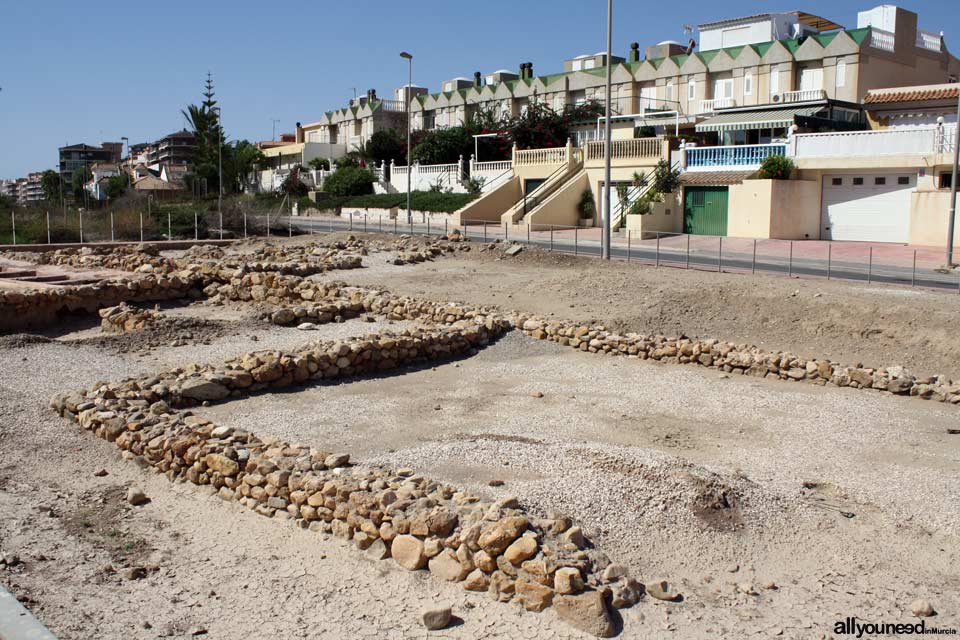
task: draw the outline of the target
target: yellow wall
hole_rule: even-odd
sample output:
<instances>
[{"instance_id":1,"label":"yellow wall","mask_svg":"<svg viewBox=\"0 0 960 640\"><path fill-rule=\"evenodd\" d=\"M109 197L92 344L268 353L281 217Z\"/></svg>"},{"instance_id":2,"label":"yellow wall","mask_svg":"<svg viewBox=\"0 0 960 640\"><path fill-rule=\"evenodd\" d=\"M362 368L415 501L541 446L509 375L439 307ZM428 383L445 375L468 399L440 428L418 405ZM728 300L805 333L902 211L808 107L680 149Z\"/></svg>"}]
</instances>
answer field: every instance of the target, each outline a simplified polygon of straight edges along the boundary
<instances>
[{"instance_id":1,"label":"yellow wall","mask_svg":"<svg viewBox=\"0 0 960 640\"><path fill-rule=\"evenodd\" d=\"M820 182L807 180L746 180L739 184L730 185L729 190L727 235L733 237L791 239L819 239L820 201Z\"/></svg>"},{"instance_id":2,"label":"yellow wall","mask_svg":"<svg viewBox=\"0 0 960 640\"><path fill-rule=\"evenodd\" d=\"M579 222L579 213L577 209L577 205L584 190L590 186L587 176L583 170L572 177L544 202L527 216L527 223L536 229L541 225L577 226Z\"/></svg>"},{"instance_id":3,"label":"yellow wall","mask_svg":"<svg viewBox=\"0 0 960 640\"><path fill-rule=\"evenodd\" d=\"M464 220L482 220L499 222L502 214L513 206L516 202L522 198L522 183L520 178L514 177L472 202L453 214L456 224L462 224Z\"/></svg>"},{"instance_id":4,"label":"yellow wall","mask_svg":"<svg viewBox=\"0 0 960 640\"><path fill-rule=\"evenodd\" d=\"M666 196L664 202L654 203L649 213L641 215L626 215L626 229L632 237L638 237L645 239L658 232L665 233L683 233L683 209L680 195L671 194Z\"/></svg>"},{"instance_id":5,"label":"yellow wall","mask_svg":"<svg viewBox=\"0 0 960 640\"><path fill-rule=\"evenodd\" d=\"M925 246L945 247L948 228L948 219L950 203L950 190L939 190L935 191L917 191L911 195L910 244ZM960 222L959 220L954 232L954 246L960 249Z\"/></svg>"}]
</instances>

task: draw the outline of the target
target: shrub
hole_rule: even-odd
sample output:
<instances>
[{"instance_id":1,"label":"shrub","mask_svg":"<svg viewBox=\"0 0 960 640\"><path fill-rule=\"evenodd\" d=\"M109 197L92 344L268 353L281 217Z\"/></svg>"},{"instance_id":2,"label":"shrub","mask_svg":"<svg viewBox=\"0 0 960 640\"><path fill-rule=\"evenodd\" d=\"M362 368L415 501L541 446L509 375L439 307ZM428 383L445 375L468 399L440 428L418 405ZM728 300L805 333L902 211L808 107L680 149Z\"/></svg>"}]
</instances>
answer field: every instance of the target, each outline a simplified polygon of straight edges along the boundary
<instances>
[{"instance_id":1,"label":"shrub","mask_svg":"<svg viewBox=\"0 0 960 640\"><path fill-rule=\"evenodd\" d=\"M412 149L412 160L425 165L450 164L458 162L461 157L468 158L473 151L473 138L463 126L456 126L443 129L436 129L428 132L418 144Z\"/></svg>"},{"instance_id":2,"label":"shrub","mask_svg":"<svg viewBox=\"0 0 960 640\"><path fill-rule=\"evenodd\" d=\"M323 189L333 196L338 197L356 196L373 193L373 184L375 180L373 173L368 170L355 166L338 166L337 170L324 181Z\"/></svg>"},{"instance_id":3,"label":"shrub","mask_svg":"<svg viewBox=\"0 0 960 640\"><path fill-rule=\"evenodd\" d=\"M317 157L312 159L307 163L309 167L314 170L321 170L328 171L330 168L330 161L325 158L321 158Z\"/></svg>"},{"instance_id":4,"label":"shrub","mask_svg":"<svg viewBox=\"0 0 960 640\"><path fill-rule=\"evenodd\" d=\"M789 179L792 172L795 166L791 159L783 155L771 155L766 158L759 169L759 177L762 179L775 179L784 180Z\"/></svg>"},{"instance_id":5,"label":"shrub","mask_svg":"<svg viewBox=\"0 0 960 640\"><path fill-rule=\"evenodd\" d=\"M464 185L468 193L473 194L480 194L487 179L480 177L470 177L465 181Z\"/></svg>"},{"instance_id":6,"label":"shrub","mask_svg":"<svg viewBox=\"0 0 960 640\"><path fill-rule=\"evenodd\" d=\"M588 188L583 191L577 204L577 209L581 218L585 219L594 217L595 213L595 204L593 195L591 190Z\"/></svg>"},{"instance_id":7,"label":"shrub","mask_svg":"<svg viewBox=\"0 0 960 640\"><path fill-rule=\"evenodd\" d=\"M661 159L657 164L654 170L653 181L651 189L658 194L666 194L671 193L677 189L680 185L680 171L672 168L667 160Z\"/></svg>"}]
</instances>

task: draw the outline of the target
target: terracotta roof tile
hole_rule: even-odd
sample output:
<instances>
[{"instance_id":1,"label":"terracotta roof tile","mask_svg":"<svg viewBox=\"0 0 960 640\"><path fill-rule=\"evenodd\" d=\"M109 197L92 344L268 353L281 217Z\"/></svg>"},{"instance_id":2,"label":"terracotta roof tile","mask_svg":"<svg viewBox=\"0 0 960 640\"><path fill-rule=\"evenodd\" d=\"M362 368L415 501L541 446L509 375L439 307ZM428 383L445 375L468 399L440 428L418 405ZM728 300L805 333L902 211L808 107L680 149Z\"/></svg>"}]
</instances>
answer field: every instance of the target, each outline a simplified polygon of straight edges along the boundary
<instances>
[{"instance_id":1,"label":"terracotta roof tile","mask_svg":"<svg viewBox=\"0 0 960 640\"><path fill-rule=\"evenodd\" d=\"M872 90L868 92L864 100L864 104L882 104L902 102L929 101L933 100L956 99L960 88L960 84L944 84L942 85L933 85Z\"/></svg>"}]
</instances>

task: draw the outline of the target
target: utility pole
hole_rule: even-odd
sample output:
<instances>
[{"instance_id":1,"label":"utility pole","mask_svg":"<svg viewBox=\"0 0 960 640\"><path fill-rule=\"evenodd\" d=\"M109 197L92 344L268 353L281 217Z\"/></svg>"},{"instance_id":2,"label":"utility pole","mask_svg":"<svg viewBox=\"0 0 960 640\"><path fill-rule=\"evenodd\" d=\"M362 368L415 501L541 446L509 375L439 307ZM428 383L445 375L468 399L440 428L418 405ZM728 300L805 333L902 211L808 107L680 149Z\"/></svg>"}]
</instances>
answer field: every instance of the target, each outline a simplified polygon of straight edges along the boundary
<instances>
[{"instance_id":1,"label":"utility pole","mask_svg":"<svg viewBox=\"0 0 960 640\"><path fill-rule=\"evenodd\" d=\"M407 223L412 225L412 203L411 180L412 176L411 155L411 122L412 114L410 106L412 90L412 61L413 57L409 52L400 52L400 56L408 61L408 83L404 95L406 104L407 118Z\"/></svg>"},{"instance_id":2,"label":"utility pole","mask_svg":"<svg viewBox=\"0 0 960 640\"><path fill-rule=\"evenodd\" d=\"M272 133L271 141L277 141L277 126L281 120L277 119L272 119L271 121L273 126Z\"/></svg>"},{"instance_id":3,"label":"utility pole","mask_svg":"<svg viewBox=\"0 0 960 640\"><path fill-rule=\"evenodd\" d=\"M612 0L608 0L606 72L605 105L604 152L605 167L604 172L603 205L602 258L608 261L611 257L611 239L612 231L611 208L611 110L612 68Z\"/></svg>"},{"instance_id":4,"label":"utility pole","mask_svg":"<svg viewBox=\"0 0 960 640\"><path fill-rule=\"evenodd\" d=\"M947 266L951 267L954 265L953 258L953 250L956 212L957 194L958 166L958 162L960 162L960 89L958 89L958 96L957 119L954 135L953 148L953 162L951 178L951 194L948 225L947 250Z\"/></svg>"}]
</instances>

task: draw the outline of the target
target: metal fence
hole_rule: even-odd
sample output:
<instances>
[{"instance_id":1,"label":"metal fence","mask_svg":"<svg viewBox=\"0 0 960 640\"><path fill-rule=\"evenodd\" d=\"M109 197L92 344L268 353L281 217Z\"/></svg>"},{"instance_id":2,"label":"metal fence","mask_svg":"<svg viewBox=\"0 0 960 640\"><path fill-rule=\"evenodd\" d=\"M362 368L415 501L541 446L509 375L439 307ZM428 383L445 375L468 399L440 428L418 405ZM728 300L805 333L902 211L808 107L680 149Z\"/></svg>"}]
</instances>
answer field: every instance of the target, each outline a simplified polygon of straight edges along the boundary
<instances>
[{"instance_id":1,"label":"metal fence","mask_svg":"<svg viewBox=\"0 0 960 640\"><path fill-rule=\"evenodd\" d=\"M467 239L482 242L515 242L549 251L593 258L601 255L600 228L538 224L524 225L471 219L454 225L449 215L417 213L409 221L403 211L395 216L345 212L340 215L291 216L276 212L231 210L222 213L210 212L147 214L140 212L77 212L24 215L15 211L5 220L0 217L0 245L39 244L118 242L140 242L177 239L244 238L258 236L288 236L324 232L348 231L439 236L458 230ZM611 247L612 259L655 266L739 274L770 274L809 279L837 279L907 287L919 287L960 292L960 271L944 268L944 251L933 248L913 248L900 245L752 239L667 233L636 234L624 231L614 235Z\"/></svg>"}]
</instances>

